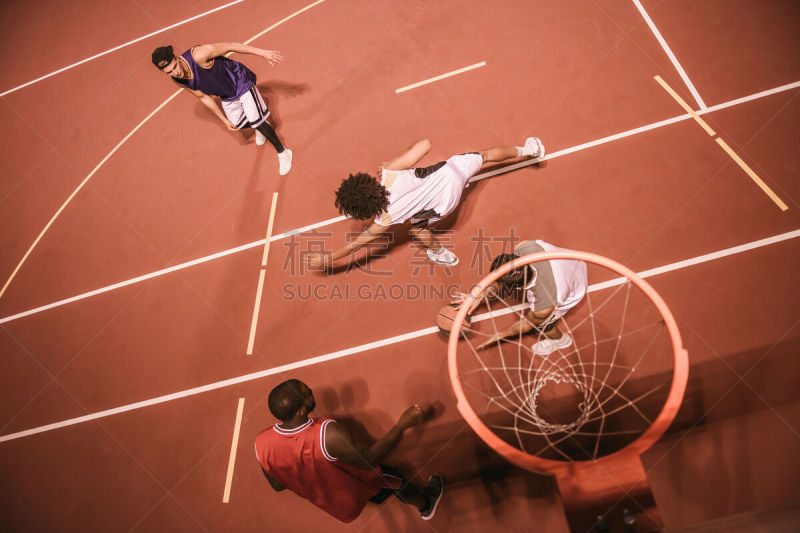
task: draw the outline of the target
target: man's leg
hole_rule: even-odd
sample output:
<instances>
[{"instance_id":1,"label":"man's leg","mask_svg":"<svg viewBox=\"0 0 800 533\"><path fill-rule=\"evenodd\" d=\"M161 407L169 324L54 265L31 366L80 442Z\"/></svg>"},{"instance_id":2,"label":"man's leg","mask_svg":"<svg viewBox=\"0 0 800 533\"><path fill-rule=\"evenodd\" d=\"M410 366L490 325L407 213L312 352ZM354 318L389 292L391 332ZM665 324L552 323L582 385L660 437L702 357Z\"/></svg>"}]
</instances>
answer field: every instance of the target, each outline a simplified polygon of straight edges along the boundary
<instances>
[{"instance_id":1,"label":"man's leg","mask_svg":"<svg viewBox=\"0 0 800 533\"><path fill-rule=\"evenodd\" d=\"M489 162L498 162L519 157L530 157L539 158L543 157L545 152L544 147L540 140L535 137L531 137L526 140L525 145L520 147L512 146L499 146L479 151L484 163Z\"/></svg>"},{"instance_id":2,"label":"man's leg","mask_svg":"<svg viewBox=\"0 0 800 533\"><path fill-rule=\"evenodd\" d=\"M401 488L393 492L402 502L412 505L418 509L423 519L428 520L432 518L443 492L443 485L442 478L437 474L433 474L425 485L421 490L406 480L399 471L391 467L384 465L379 465L383 474L398 478L402 484ZM381 491L377 496L370 500L376 503L382 503L385 499L386 495Z\"/></svg>"},{"instance_id":3,"label":"man's leg","mask_svg":"<svg viewBox=\"0 0 800 533\"><path fill-rule=\"evenodd\" d=\"M273 145L275 149L279 154L283 152L285 148L279 139L274 129L268 123L266 119L265 121L258 125L255 129L259 132Z\"/></svg>"},{"instance_id":4,"label":"man's leg","mask_svg":"<svg viewBox=\"0 0 800 533\"><path fill-rule=\"evenodd\" d=\"M284 147L273 128L268 122L269 112L263 99L254 85L248 92L242 95L239 99L242 108L250 123L251 127L257 131L257 144L263 144L263 140L258 139L259 135L270 142L273 146L278 154L280 175L285 175L290 171L292 160L292 151Z\"/></svg>"},{"instance_id":5,"label":"man's leg","mask_svg":"<svg viewBox=\"0 0 800 533\"><path fill-rule=\"evenodd\" d=\"M430 260L437 264L445 266L456 266L459 261L457 256L452 252L448 250L442 245L438 243L434 233L427 227L427 223L423 224L412 225L410 229L410 233L413 237L427 248L426 253Z\"/></svg>"},{"instance_id":6,"label":"man's leg","mask_svg":"<svg viewBox=\"0 0 800 533\"><path fill-rule=\"evenodd\" d=\"M413 226L410 229L411 236L429 249L438 250L440 247L436 240L435 235L429 228Z\"/></svg>"}]
</instances>

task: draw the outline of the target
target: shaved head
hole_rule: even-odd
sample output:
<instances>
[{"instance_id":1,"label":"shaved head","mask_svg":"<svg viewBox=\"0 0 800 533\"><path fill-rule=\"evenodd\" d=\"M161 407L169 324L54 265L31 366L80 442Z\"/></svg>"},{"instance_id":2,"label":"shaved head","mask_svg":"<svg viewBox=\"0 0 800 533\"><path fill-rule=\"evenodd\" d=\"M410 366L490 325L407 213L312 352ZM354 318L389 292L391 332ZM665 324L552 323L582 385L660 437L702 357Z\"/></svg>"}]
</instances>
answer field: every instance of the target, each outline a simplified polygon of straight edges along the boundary
<instances>
[{"instance_id":1,"label":"shaved head","mask_svg":"<svg viewBox=\"0 0 800 533\"><path fill-rule=\"evenodd\" d=\"M293 418L301 407L305 406L309 407L309 413L315 406L313 396L309 387L302 382L296 379L291 379L278 384L270 393L268 399L269 411L280 421L285 422Z\"/></svg>"}]
</instances>

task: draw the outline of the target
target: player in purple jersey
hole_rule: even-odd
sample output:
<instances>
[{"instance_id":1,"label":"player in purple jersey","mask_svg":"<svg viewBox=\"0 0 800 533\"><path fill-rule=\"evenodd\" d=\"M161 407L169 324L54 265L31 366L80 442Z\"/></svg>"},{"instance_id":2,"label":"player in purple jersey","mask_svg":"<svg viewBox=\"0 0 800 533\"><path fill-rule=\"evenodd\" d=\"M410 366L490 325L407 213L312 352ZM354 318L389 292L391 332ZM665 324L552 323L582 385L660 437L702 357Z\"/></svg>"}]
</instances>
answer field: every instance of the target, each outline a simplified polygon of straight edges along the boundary
<instances>
[{"instance_id":1,"label":"player in purple jersey","mask_svg":"<svg viewBox=\"0 0 800 533\"><path fill-rule=\"evenodd\" d=\"M172 46L161 46L152 52L152 63L176 83L193 94L222 121L229 130L236 131L247 126L256 130L256 143L261 146L268 140L277 150L280 166L280 176L289 173L292 161L292 151L284 147L268 120L270 113L255 85L257 76L243 64L225 57L230 52L256 55L262 57L272 65L284 59L278 51L265 50L240 43L225 42L195 46L177 57L174 53ZM212 96L221 97L221 108L215 101Z\"/></svg>"}]
</instances>

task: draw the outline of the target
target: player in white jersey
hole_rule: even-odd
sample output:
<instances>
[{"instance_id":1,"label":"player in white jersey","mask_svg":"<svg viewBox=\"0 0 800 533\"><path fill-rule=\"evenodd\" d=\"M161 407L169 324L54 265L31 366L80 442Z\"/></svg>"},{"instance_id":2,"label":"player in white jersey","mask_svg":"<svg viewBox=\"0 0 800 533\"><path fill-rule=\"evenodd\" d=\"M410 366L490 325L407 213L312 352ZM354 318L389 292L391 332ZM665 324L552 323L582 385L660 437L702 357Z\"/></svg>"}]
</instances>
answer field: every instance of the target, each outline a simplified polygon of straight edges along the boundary
<instances>
[{"instance_id":1,"label":"player in white jersey","mask_svg":"<svg viewBox=\"0 0 800 533\"><path fill-rule=\"evenodd\" d=\"M520 157L542 158L546 150L538 138L532 137L527 139L523 147L499 146L480 151L453 156L446 160L427 167L413 168L430 150L431 144L429 140L418 141L400 155L382 164L377 171L381 181L366 173L350 174L336 192L336 206L342 214L358 220L374 220L371 226L358 237L343 247L331 253L314 253L307 256L308 265L316 267L329 264L333 261L348 256L377 238L395 224L409 223L411 235L426 247L428 257L435 263L452 267L458 263L458 257L438 243L434 234L427 226L449 215L459 204L462 192L470 177L477 173L484 163L497 162Z\"/></svg>"},{"instance_id":2,"label":"player in white jersey","mask_svg":"<svg viewBox=\"0 0 800 533\"><path fill-rule=\"evenodd\" d=\"M558 260L541 261L512 270L500 278L487 289L486 293L491 299L503 289L524 289L529 308L525 313L525 320L520 319L504 330L490 337L476 349L484 349L504 339L528 333L537 333L543 338L532 345L532 352L538 355L547 355L558 349L565 349L572 345L573 340L570 335L559 330L558 325L560 318L582 300L588 288L587 265L581 260ZM561 249L540 240L534 241L523 241L516 246L513 254L501 254L494 258L490 270L496 270L502 265L519 257L538 252L555 251ZM470 315L484 299L477 299L469 311Z\"/></svg>"}]
</instances>

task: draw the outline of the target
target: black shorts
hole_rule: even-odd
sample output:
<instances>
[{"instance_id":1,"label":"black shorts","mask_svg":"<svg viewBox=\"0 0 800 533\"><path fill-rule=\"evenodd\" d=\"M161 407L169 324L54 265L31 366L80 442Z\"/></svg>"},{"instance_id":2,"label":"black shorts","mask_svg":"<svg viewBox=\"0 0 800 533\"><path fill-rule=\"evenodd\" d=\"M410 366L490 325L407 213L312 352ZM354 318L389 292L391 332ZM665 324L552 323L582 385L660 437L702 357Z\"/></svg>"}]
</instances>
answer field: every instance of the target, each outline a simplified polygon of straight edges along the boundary
<instances>
[{"instance_id":1,"label":"black shorts","mask_svg":"<svg viewBox=\"0 0 800 533\"><path fill-rule=\"evenodd\" d=\"M406 502L406 501L400 494L400 490L397 490L389 488L382 488L380 491L370 498L369 501L378 504L382 503L393 494L398 497L401 501ZM405 486L407 482L400 472L391 467L381 464L379 467L383 475L399 478L401 481L401 487Z\"/></svg>"},{"instance_id":2,"label":"black shorts","mask_svg":"<svg viewBox=\"0 0 800 533\"><path fill-rule=\"evenodd\" d=\"M420 211L412 216L410 220L411 225L420 229L426 228L429 223L429 219L439 217L435 210L431 209Z\"/></svg>"}]
</instances>

